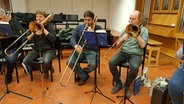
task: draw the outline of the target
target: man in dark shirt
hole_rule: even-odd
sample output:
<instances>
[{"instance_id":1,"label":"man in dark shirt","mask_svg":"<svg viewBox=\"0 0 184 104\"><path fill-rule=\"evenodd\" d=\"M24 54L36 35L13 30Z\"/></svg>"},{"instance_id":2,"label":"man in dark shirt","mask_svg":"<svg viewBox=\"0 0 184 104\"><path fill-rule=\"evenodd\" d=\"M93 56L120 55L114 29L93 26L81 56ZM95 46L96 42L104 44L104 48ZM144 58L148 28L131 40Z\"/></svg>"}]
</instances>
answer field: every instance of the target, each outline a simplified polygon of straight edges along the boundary
<instances>
[{"instance_id":1,"label":"man in dark shirt","mask_svg":"<svg viewBox=\"0 0 184 104\"><path fill-rule=\"evenodd\" d=\"M55 48L54 44L56 39L55 31L53 25L50 24L44 25L40 23L45 20L47 16L46 12L44 11L39 10L37 11L36 12L36 19L37 23L41 25L42 29L41 33L39 30L35 32L31 31L33 32L26 38L34 43L33 48L33 49L24 59L22 64L24 68L28 75L30 75L30 71L27 65L32 64L33 64L32 62L38 58L41 52L42 56L43 62L43 68L44 78L47 79L49 77L48 70L52 70L53 73L52 64L53 63L51 63L55 55Z\"/></svg>"},{"instance_id":2,"label":"man in dark shirt","mask_svg":"<svg viewBox=\"0 0 184 104\"><path fill-rule=\"evenodd\" d=\"M88 66L86 68L82 69L79 64L76 65L73 71L75 72L77 76L78 84L79 86L84 85L86 81L89 77L89 75L88 73L92 71L97 67L96 62L96 56L98 56L98 54L96 50L93 48L95 47L84 43L85 41L84 35L83 32L85 30L91 29L92 26L94 29L94 31L97 30L101 29L101 27L97 25L96 24L94 28L93 25L94 27L94 20L93 22L94 17L94 13L91 11L87 11L85 12L84 13L84 24L78 25L75 30L70 40L70 41L72 45L75 49L76 50L72 58L71 56L70 56L67 61L67 66L69 63L69 67L72 69L74 67L74 63L75 63L80 52L81 54L78 61L79 62L85 59L87 60L87 62ZM82 38L79 44L77 44L80 39L81 38ZM83 43L84 45L85 44L84 47L83 48Z\"/></svg>"}]
</instances>

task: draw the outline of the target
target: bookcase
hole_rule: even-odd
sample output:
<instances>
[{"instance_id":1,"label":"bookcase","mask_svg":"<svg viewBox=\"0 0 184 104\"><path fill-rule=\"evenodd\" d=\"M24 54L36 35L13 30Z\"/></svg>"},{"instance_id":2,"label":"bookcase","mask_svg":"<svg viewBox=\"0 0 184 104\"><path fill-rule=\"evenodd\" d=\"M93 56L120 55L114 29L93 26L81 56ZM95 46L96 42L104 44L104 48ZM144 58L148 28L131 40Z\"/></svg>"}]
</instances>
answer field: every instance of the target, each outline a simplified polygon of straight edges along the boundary
<instances>
[{"instance_id":1,"label":"bookcase","mask_svg":"<svg viewBox=\"0 0 184 104\"><path fill-rule=\"evenodd\" d=\"M169 56L174 57L174 55L178 47L178 46L182 45L180 43L181 39L184 39L184 15L184 9L183 2L184 0L150 0L150 8L148 20L146 27L148 28L149 36L150 39L154 39L164 44L161 47L161 52ZM149 4L145 4L143 5L147 5Z\"/></svg>"}]
</instances>

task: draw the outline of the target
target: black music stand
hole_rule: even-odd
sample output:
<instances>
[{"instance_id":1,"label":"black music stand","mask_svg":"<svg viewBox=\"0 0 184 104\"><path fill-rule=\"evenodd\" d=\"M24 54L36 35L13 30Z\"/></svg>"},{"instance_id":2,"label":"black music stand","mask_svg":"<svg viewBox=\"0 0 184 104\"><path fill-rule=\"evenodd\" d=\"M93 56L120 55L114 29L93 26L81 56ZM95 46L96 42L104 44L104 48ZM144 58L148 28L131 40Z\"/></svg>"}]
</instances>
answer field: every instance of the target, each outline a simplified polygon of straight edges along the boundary
<instances>
[{"instance_id":1,"label":"black music stand","mask_svg":"<svg viewBox=\"0 0 184 104\"><path fill-rule=\"evenodd\" d=\"M95 49L98 54L99 49L100 51L100 46L102 45L106 45L107 43L107 39L105 39L106 41L105 43L104 39L101 40L99 36L101 35L95 32L87 31L84 33L84 36L86 40L86 44L92 44L96 46ZM111 99L102 93L100 89L98 88L97 83L97 72L96 74L97 67L94 71L94 86L92 90L84 93L89 93L93 92L92 97L90 103L91 104L96 93L100 94L101 95L115 103L115 101ZM97 64L97 59L98 55L96 53L96 66ZM104 38L103 36L102 38Z\"/></svg>"},{"instance_id":2,"label":"black music stand","mask_svg":"<svg viewBox=\"0 0 184 104\"><path fill-rule=\"evenodd\" d=\"M126 100L128 100L131 104L135 104L126 96L127 90L127 85L128 79L129 73L128 75L130 65L129 64L129 60L130 56L129 54L127 62L124 64L123 63L124 67L128 68L127 69L127 74L126 79L125 83L126 81L125 86L124 96L115 96L118 98L122 97L121 98L121 100L119 104L121 104L123 101L123 104L126 104Z\"/></svg>"},{"instance_id":3,"label":"black music stand","mask_svg":"<svg viewBox=\"0 0 184 104\"><path fill-rule=\"evenodd\" d=\"M30 97L22 94L16 93L18 92L14 92L10 90L9 90L7 82L7 75L5 71L5 65L4 61L5 63L4 53L3 52L5 51L2 50L2 60L1 58L2 64L2 69L3 67L2 71L4 74L5 83L6 87L6 91L4 93L0 98L0 102L3 98L4 97L6 96L4 95L11 93L24 97L30 99L34 99Z\"/></svg>"}]
</instances>

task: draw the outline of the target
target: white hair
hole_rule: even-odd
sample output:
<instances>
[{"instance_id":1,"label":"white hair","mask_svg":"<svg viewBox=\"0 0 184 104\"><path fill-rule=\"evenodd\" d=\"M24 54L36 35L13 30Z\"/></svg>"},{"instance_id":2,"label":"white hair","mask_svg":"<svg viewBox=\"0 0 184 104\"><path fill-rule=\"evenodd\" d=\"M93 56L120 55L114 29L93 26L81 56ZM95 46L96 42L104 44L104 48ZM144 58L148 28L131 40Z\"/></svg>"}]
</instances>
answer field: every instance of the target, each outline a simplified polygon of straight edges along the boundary
<instances>
[{"instance_id":1,"label":"white hair","mask_svg":"<svg viewBox=\"0 0 184 104\"><path fill-rule=\"evenodd\" d=\"M10 20L12 16L11 17L11 12L6 12L4 9L0 8L0 15L1 15L5 16L8 21Z\"/></svg>"},{"instance_id":2,"label":"white hair","mask_svg":"<svg viewBox=\"0 0 184 104\"><path fill-rule=\"evenodd\" d=\"M6 15L6 13L4 9L0 8L0 14L4 15L5 17Z\"/></svg>"}]
</instances>

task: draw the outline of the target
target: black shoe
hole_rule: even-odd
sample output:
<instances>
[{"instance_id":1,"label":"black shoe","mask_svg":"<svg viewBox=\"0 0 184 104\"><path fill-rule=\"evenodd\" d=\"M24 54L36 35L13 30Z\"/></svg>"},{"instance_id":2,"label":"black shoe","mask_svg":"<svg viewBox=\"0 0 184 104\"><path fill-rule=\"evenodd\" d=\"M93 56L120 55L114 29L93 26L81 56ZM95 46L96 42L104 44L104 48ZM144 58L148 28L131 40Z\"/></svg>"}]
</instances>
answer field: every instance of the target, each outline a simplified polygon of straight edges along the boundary
<instances>
[{"instance_id":1,"label":"black shoe","mask_svg":"<svg viewBox=\"0 0 184 104\"><path fill-rule=\"evenodd\" d=\"M130 90L127 86L126 90L126 94L124 95L128 98L130 98L131 95ZM125 92L125 87L124 89L124 94Z\"/></svg>"},{"instance_id":2,"label":"black shoe","mask_svg":"<svg viewBox=\"0 0 184 104\"><path fill-rule=\"evenodd\" d=\"M123 88L122 84L117 84L112 88L111 93L114 94L116 93Z\"/></svg>"},{"instance_id":3,"label":"black shoe","mask_svg":"<svg viewBox=\"0 0 184 104\"><path fill-rule=\"evenodd\" d=\"M93 69L84 68L83 70L87 73L89 73L93 71Z\"/></svg>"},{"instance_id":4,"label":"black shoe","mask_svg":"<svg viewBox=\"0 0 184 104\"><path fill-rule=\"evenodd\" d=\"M87 77L84 79L80 79L78 82L78 86L81 86L85 84L86 80L88 80L90 76L87 74Z\"/></svg>"},{"instance_id":5,"label":"black shoe","mask_svg":"<svg viewBox=\"0 0 184 104\"><path fill-rule=\"evenodd\" d=\"M80 80L80 77L78 76L77 75L75 80L78 81Z\"/></svg>"}]
</instances>

